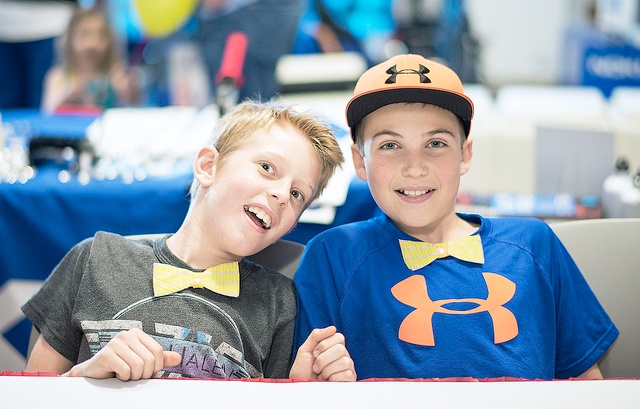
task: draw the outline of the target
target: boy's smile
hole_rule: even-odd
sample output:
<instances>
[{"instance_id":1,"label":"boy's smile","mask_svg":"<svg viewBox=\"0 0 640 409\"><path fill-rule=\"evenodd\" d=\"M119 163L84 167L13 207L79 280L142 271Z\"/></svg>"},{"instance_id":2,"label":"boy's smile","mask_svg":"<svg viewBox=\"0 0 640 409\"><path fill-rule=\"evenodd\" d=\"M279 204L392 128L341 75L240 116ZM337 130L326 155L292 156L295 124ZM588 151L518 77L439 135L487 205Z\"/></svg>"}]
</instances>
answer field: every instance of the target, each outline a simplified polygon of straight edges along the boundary
<instances>
[{"instance_id":1,"label":"boy's smile","mask_svg":"<svg viewBox=\"0 0 640 409\"><path fill-rule=\"evenodd\" d=\"M266 230L271 229L271 216L264 210L258 207L252 206L245 206L245 211L255 222L259 226Z\"/></svg>"},{"instance_id":2,"label":"boy's smile","mask_svg":"<svg viewBox=\"0 0 640 409\"><path fill-rule=\"evenodd\" d=\"M417 238L445 235L458 219L455 213L455 202L461 176L468 171L472 154L470 138L462 143L464 133L457 117L450 112L436 106L417 103L398 103L382 107L365 117L361 123L364 137L364 147L362 155L357 148L352 149L357 176L367 181L376 203L394 222L400 229ZM438 230L433 229L437 224Z\"/></svg>"},{"instance_id":3,"label":"boy's smile","mask_svg":"<svg viewBox=\"0 0 640 409\"><path fill-rule=\"evenodd\" d=\"M404 189L400 189L395 191L400 195L401 199L410 203L419 203L428 200L436 189L414 190Z\"/></svg>"}]
</instances>

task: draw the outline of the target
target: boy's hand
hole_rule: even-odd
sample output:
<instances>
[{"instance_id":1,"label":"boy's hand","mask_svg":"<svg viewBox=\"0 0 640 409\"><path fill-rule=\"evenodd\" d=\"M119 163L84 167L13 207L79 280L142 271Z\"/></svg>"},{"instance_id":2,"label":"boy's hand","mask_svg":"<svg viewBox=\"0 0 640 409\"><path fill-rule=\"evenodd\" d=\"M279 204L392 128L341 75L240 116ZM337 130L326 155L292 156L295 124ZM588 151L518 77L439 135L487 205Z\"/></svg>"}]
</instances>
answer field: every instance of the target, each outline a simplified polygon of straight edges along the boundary
<instances>
[{"instance_id":1,"label":"boy's hand","mask_svg":"<svg viewBox=\"0 0 640 409\"><path fill-rule=\"evenodd\" d=\"M356 375L354 364L345 346L345 339L342 334L337 332L336 327L330 326L322 329L314 329L306 340L300 347L290 372L290 378L295 379L311 379L335 381L356 381Z\"/></svg>"},{"instance_id":2,"label":"boy's hand","mask_svg":"<svg viewBox=\"0 0 640 409\"><path fill-rule=\"evenodd\" d=\"M81 376L93 378L106 378L115 377L123 381L145 379L151 378L154 374L163 368L178 365L181 360L181 355L173 351L164 351L161 345L147 334L137 328L119 332L111 341L94 356L90 359L73 367L65 376Z\"/></svg>"}]
</instances>

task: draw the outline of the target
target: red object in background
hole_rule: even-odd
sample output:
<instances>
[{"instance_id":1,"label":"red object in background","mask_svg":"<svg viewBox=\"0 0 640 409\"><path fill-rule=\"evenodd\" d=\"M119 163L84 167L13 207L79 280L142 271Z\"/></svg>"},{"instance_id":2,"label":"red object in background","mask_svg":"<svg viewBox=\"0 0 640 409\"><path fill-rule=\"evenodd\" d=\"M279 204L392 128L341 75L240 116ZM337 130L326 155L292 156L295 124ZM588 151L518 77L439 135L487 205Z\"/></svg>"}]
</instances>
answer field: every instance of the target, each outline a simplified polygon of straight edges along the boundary
<instances>
[{"instance_id":1,"label":"red object in background","mask_svg":"<svg viewBox=\"0 0 640 409\"><path fill-rule=\"evenodd\" d=\"M237 31L231 33L227 38L220 68L215 78L216 84L221 84L223 81L228 80L232 82L235 86L240 87L243 85L244 79L242 75L248 42L248 37L242 32Z\"/></svg>"},{"instance_id":2,"label":"red object in background","mask_svg":"<svg viewBox=\"0 0 640 409\"><path fill-rule=\"evenodd\" d=\"M84 116L98 116L103 113L104 109L100 106L87 104L83 105L75 104L61 104L54 109L53 114L59 115Z\"/></svg>"}]
</instances>

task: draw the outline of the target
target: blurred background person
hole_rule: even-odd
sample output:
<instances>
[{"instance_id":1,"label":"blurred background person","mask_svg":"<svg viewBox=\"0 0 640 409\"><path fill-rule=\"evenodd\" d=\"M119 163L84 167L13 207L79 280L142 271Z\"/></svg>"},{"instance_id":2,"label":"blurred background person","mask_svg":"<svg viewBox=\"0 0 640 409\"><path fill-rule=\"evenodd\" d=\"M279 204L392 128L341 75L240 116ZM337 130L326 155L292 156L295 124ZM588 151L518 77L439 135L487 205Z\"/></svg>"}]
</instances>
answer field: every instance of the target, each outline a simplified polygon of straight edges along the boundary
<instances>
[{"instance_id":1,"label":"blurred background person","mask_svg":"<svg viewBox=\"0 0 640 409\"><path fill-rule=\"evenodd\" d=\"M216 74L220 68L227 37L234 31L244 32L248 39L248 43L243 72L244 81L239 90L238 100L250 98L265 100L271 99L279 93L279 85L275 76L275 70L278 59L282 56L291 52L295 38L299 19L302 12L302 0L201 0L197 13L197 31L194 37L200 48L211 84L211 97L216 98Z\"/></svg>"},{"instance_id":2,"label":"blurred background person","mask_svg":"<svg viewBox=\"0 0 640 409\"><path fill-rule=\"evenodd\" d=\"M118 52L113 34L104 12L98 9L77 8L69 23L67 31L63 40L62 61L47 72L42 102L42 108L47 111L53 111L62 106L87 106L99 109L130 105L136 103L138 98L134 79Z\"/></svg>"},{"instance_id":3,"label":"blurred background person","mask_svg":"<svg viewBox=\"0 0 640 409\"><path fill-rule=\"evenodd\" d=\"M13 108L38 108L41 102L43 82L46 72L55 62L55 39L64 32L73 11L75 1L12 1L0 0L0 109Z\"/></svg>"},{"instance_id":4,"label":"blurred background person","mask_svg":"<svg viewBox=\"0 0 640 409\"><path fill-rule=\"evenodd\" d=\"M386 47L389 40L393 37L395 30L395 24L392 9L393 0L305 0L305 11L301 18L293 53L324 53L348 51L355 51L361 53L370 66L388 58Z\"/></svg>"},{"instance_id":5,"label":"blurred background person","mask_svg":"<svg viewBox=\"0 0 640 409\"><path fill-rule=\"evenodd\" d=\"M478 70L480 47L479 41L471 29L465 0L393 0L393 14L397 24L396 38L405 44L408 52L422 55L428 58L440 61L457 72L463 82L476 82L480 80Z\"/></svg>"}]
</instances>

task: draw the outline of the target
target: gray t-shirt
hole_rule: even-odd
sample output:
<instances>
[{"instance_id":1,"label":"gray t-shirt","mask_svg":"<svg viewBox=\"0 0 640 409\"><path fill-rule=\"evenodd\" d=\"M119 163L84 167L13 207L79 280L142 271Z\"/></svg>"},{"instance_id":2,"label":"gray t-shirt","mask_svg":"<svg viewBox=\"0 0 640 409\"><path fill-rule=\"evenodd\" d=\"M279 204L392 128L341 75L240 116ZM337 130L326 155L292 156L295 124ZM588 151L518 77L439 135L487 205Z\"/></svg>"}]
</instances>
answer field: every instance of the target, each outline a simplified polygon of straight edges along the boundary
<instances>
[{"instance_id":1,"label":"gray t-shirt","mask_svg":"<svg viewBox=\"0 0 640 409\"><path fill-rule=\"evenodd\" d=\"M180 352L183 361L178 365L159 372L156 376L167 377L228 378L249 377L287 378L289 370L296 308L294 285L289 278L244 259L240 261L240 295L236 298L220 295L209 290L189 288L176 293L159 297L153 296L153 264L157 262L192 269L170 251L166 244L166 236L155 241L143 239L135 241L111 233L99 232L92 238L86 239L71 249L50 275L42 287L22 308L24 312L54 349L72 362L79 363L88 359L96 353L119 331L137 327L154 337L165 349Z\"/></svg>"}]
</instances>

